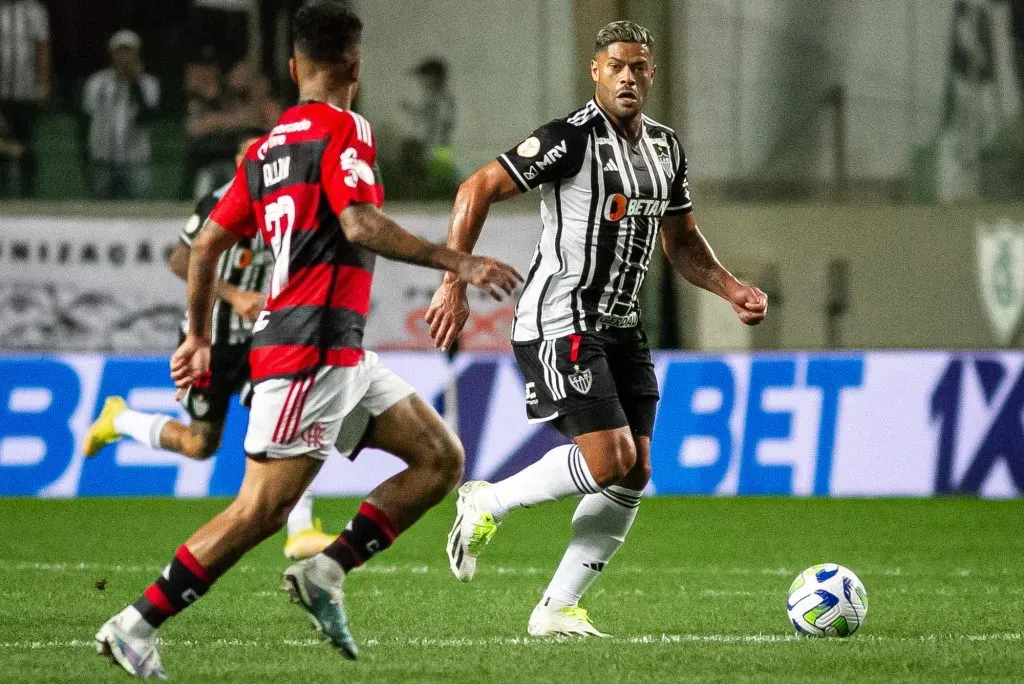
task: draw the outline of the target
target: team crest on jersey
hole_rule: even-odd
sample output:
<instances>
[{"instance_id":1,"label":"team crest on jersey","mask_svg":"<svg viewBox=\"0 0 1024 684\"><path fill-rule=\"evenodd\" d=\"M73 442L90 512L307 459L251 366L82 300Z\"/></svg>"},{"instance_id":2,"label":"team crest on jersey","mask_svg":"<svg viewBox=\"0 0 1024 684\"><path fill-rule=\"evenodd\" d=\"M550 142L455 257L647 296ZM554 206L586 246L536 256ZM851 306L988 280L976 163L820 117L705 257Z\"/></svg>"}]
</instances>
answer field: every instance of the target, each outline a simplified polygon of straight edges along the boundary
<instances>
[{"instance_id":1,"label":"team crest on jersey","mask_svg":"<svg viewBox=\"0 0 1024 684\"><path fill-rule=\"evenodd\" d=\"M593 377L591 369L581 369L576 365L575 372L569 375L568 379L573 388L580 394L587 394L591 390Z\"/></svg>"},{"instance_id":2,"label":"team crest on jersey","mask_svg":"<svg viewBox=\"0 0 1024 684\"><path fill-rule=\"evenodd\" d=\"M208 413L210 407L209 403L205 397L201 395L191 395L191 405L192 411L197 418L201 418Z\"/></svg>"}]
</instances>

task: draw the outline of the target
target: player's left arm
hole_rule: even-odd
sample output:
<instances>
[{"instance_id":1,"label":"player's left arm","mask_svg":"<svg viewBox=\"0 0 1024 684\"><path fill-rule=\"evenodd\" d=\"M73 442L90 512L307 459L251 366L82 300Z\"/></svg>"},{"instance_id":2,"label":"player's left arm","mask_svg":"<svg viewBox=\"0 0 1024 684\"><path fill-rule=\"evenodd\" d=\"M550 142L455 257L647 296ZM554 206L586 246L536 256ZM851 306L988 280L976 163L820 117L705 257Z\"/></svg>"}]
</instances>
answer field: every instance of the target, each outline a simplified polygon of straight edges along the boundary
<instances>
[{"instance_id":1,"label":"player's left arm","mask_svg":"<svg viewBox=\"0 0 1024 684\"><path fill-rule=\"evenodd\" d=\"M666 255L673 266L688 282L711 292L728 301L743 323L757 326L764 318L767 311L767 295L757 287L742 283L720 263L712 248L698 228L693 213L689 211L681 214L668 215L663 218L661 230L662 245Z\"/></svg>"}]
</instances>

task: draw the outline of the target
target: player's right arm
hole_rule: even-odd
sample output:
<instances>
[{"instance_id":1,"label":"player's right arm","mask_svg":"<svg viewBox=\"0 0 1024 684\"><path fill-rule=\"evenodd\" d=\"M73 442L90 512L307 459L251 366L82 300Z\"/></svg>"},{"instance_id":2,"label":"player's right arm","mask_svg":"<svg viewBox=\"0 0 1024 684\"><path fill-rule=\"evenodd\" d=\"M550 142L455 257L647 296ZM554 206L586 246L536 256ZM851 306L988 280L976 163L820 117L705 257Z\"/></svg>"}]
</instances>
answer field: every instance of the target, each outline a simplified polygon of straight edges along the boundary
<instances>
[{"instance_id":1,"label":"player's right arm","mask_svg":"<svg viewBox=\"0 0 1024 684\"><path fill-rule=\"evenodd\" d=\"M226 302L240 315L250 322L254 322L265 305L265 296L260 292L244 290L228 283L221 278L217 278L214 285L215 297ZM202 210L202 201L182 231L179 241L175 246L169 258L169 270L182 280L187 281L191 249L202 227L201 214L205 215L209 212Z\"/></svg>"},{"instance_id":2,"label":"player's right arm","mask_svg":"<svg viewBox=\"0 0 1024 684\"><path fill-rule=\"evenodd\" d=\"M257 225L250 198L244 164L240 165L229 189L213 209L202 229L192 243L187 274L187 305L189 329L184 340L171 359L171 376L181 395L201 375L209 369L212 338L212 313L217 267L221 254L244 237L254 237L257 232Z\"/></svg>"},{"instance_id":3,"label":"player's right arm","mask_svg":"<svg viewBox=\"0 0 1024 684\"><path fill-rule=\"evenodd\" d=\"M562 120L555 120L538 129L521 143L478 170L460 185L450 217L447 245L453 249L469 253L474 249L492 205L533 189L546 182L551 182L574 175L579 171L585 154L586 136L581 129ZM455 341L468 319L469 309L465 285L447 274L433 297L424 318L430 326L430 334L437 348L446 349Z\"/></svg>"},{"instance_id":4,"label":"player's right arm","mask_svg":"<svg viewBox=\"0 0 1024 684\"><path fill-rule=\"evenodd\" d=\"M375 168L376 152L369 123L353 113L351 128L339 127L321 159L321 184L332 209L339 218L342 230L348 241L389 259L447 271L461 279L487 291L496 299L513 292L522 278L512 267L491 258L474 256L431 243L405 230L379 209L383 199L383 190L376 177Z\"/></svg>"},{"instance_id":5,"label":"player's right arm","mask_svg":"<svg viewBox=\"0 0 1024 684\"><path fill-rule=\"evenodd\" d=\"M513 267L491 258L475 256L426 241L410 233L397 224L373 204L360 203L350 205L341 212L340 219L343 231L348 240L386 258L413 264L447 271L462 281L472 284L488 292L497 300L502 299L502 292L509 296L523 279Z\"/></svg>"}]
</instances>

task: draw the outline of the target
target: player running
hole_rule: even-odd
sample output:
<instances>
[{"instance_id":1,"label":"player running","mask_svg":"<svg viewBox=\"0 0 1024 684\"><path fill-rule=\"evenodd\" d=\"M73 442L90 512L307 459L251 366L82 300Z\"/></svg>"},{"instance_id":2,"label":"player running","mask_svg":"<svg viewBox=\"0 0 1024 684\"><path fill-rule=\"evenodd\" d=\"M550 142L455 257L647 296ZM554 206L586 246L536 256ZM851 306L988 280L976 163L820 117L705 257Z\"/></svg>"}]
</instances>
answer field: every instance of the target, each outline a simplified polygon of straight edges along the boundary
<instances>
[{"instance_id":1,"label":"player running","mask_svg":"<svg viewBox=\"0 0 1024 684\"><path fill-rule=\"evenodd\" d=\"M450 271L498 298L513 291L521 279L513 268L492 259L477 257L429 243L403 230L379 210L383 195L375 171L375 143L369 122L348 108L358 86L361 21L336 0L315 0L298 8L293 19L293 55L289 69L299 88L300 104L286 111L271 132L250 149L232 184L193 243L188 275L189 333L170 361L172 377L179 388L187 388L210 367L211 314L217 260L222 252L259 231L273 250L275 261L267 304L254 326L250 361L254 390L245 447L247 457L245 478L234 502L180 546L165 571L138 600L103 625L96 636L97 648L137 677L163 676L155 630L197 599L245 553L280 528L290 510L319 469L332 446L349 455L363 442L403 458L408 468L376 487L342 534L320 554L294 564L284 572L285 587L342 655L355 659L358 650L347 623L342 589L347 573L383 550L458 483L463 465L462 446L433 409L407 383L380 364L376 354L362 349L363 329L369 306L374 255Z\"/></svg>"},{"instance_id":2,"label":"player running","mask_svg":"<svg viewBox=\"0 0 1024 684\"><path fill-rule=\"evenodd\" d=\"M191 386L182 403L191 420L188 426L162 413L153 414L131 410L121 396L108 397L99 416L86 433L84 451L86 457L94 457L101 448L126 436L155 449L169 450L196 460L207 460L219 447L231 398L238 394L247 408L250 398L248 357L253 323L265 304L265 294L272 258L257 236L243 239L222 254L217 265L216 296L212 312L211 370ZM313 496L307 489L289 515L284 553L287 558L298 559L316 555L336 538L321 531L319 521L313 521ZM210 212L229 187L229 183L200 199L169 258L171 271L185 281L192 244ZM236 166L241 165L248 147L263 135L262 131L252 131L241 134ZM188 321L186 316L181 323L181 340L188 333Z\"/></svg>"},{"instance_id":3,"label":"player running","mask_svg":"<svg viewBox=\"0 0 1024 684\"><path fill-rule=\"evenodd\" d=\"M448 246L471 252L492 204L540 186L543 230L514 319L511 342L526 383L527 414L531 423L549 422L574 443L553 449L529 467L499 483L470 482L460 487L456 519L446 546L452 571L462 581L473 579L477 557L510 511L561 498L583 495L572 521L573 534L562 560L527 625L530 635L568 634L601 636L578 601L628 535L650 475L649 450L659 392L647 340L641 325L637 296L660 233L662 246L671 263L688 281L727 300L745 324L758 324L766 315L767 296L759 289L736 280L719 262L695 224L687 179L686 157L675 133L640 112L655 74L651 33L630 21L611 22L599 32L590 71L596 85L595 98L570 116L546 124L516 147L480 169L460 186L451 217ZM436 344L446 349L460 333L469 313L465 286L446 275L425 316Z\"/></svg>"}]
</instances>

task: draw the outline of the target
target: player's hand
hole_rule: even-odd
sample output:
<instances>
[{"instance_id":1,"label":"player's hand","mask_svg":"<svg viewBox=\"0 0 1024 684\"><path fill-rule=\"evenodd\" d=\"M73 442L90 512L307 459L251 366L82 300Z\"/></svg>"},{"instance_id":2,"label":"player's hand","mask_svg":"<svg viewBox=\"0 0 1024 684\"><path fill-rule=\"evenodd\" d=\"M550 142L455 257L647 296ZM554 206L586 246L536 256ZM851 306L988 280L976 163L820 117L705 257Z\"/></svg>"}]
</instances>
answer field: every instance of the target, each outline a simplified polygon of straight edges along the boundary
<instances>
[{"instance_id":1,"label":"player's hand","mask_svg":"<svg viewBox=\"0 0 1024 684\"><path fill-rule=\"evenodd\" d=\"M238 314L251 323L255 322L266 304L266 298L262 293L242 290L238 290L233 297L232 306Z\"/></svg>"},{"instance_id":2,"label":"player's hand","mask_svg":"<svg viewBox=\"0 0 1024 684\"><path fill-rule=\"evenodd\" d=\"M768 299L766 293L754 286L738 284L727 292L727 299L743 323L752 326L761 323L767 314Z\"/></svg>"},{"instance_id":3,"label":"player's hand","mask_svg":"<svg viewBox=\"0 0 1024 684\"><path fill-rule=\"evenodd\" d=\"M446 278L435 292L423 319L430 325L430 335L437 349L447 350L460 334L466 323L470 312L465 284L460 282L449 282Z\"/></svg>"},{"instance_id":4,"label":"player's hand","mask_svg":"<svg viewBox=\"0 0 1024 684\"><path fill-rule=\"evenodd\" d=\"M467 255L460 265L459 270L456 275L463 281L471 284L487 292L496 300L500 301L504 298L502 292L507 296L514 292L519 283L523 282L522 276L511 266L490 257Z\"/></svg>"},{"instance_id":5,"label":"player's hand","mask_svg":"<svg viewBox=\"0 0 1024 684\"><path fill-rule=\"evenodd\" d=\"M170 364L171 377L178 389L177 396L179 400L196 379L208 370L210 366L211 348L210 341L202 339L193 335L188 335L172 356Z\"/></svg>"}]
</instances>

